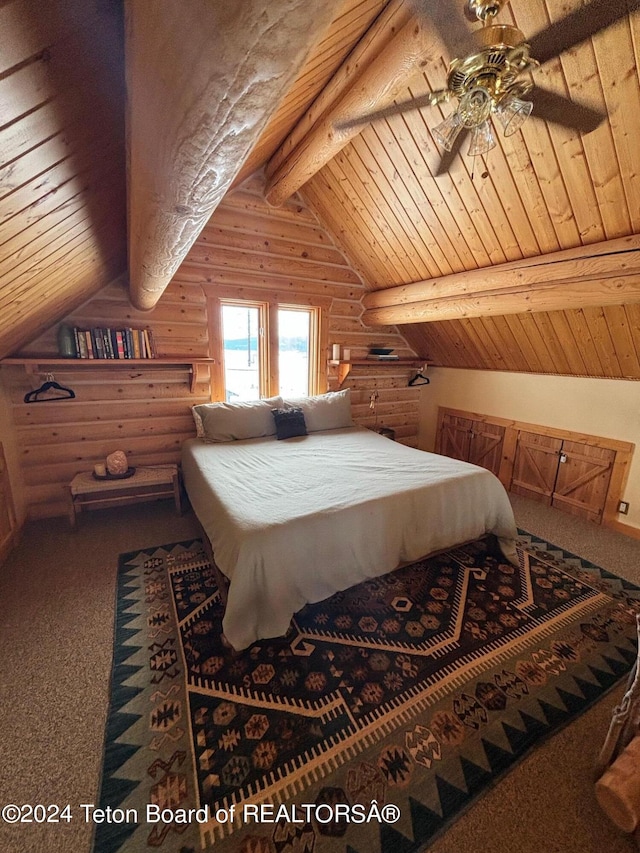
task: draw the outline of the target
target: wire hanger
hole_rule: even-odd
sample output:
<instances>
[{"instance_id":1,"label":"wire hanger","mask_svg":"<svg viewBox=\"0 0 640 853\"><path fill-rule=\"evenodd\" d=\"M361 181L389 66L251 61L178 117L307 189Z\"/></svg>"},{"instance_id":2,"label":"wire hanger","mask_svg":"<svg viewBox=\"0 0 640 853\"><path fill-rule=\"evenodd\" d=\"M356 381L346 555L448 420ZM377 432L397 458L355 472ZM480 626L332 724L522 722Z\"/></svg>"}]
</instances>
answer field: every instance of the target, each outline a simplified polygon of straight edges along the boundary
<instances>
[{"instance_id":1,"label":"wire hanger","mask_svg":"<svg viewBox=\"0 0 640 853\"><path fill-rule=\"evenodd\" d=\"M409 380L408 385L411 386L418 386L430 384L430 381L428 377L424 375L422 371L418 371L413 378ZM425 368L421 369L424 370Z\"/></svg>"},{"instance_id":2,"label":"wire hanger","mask_svg":"<svg viewBox=\"0 0 640 853\"><path fill-rule=\"evenodd\" d=\"M64 387L54 380L54 375L50 373L46 375L46 381L37 389L27 393L24 398L24 403L47 402L75 398L75 392L71 389ZM38 396L51 390L63 392L54 396L46 396L42 397Z\"/></svg>"}]
</instances>

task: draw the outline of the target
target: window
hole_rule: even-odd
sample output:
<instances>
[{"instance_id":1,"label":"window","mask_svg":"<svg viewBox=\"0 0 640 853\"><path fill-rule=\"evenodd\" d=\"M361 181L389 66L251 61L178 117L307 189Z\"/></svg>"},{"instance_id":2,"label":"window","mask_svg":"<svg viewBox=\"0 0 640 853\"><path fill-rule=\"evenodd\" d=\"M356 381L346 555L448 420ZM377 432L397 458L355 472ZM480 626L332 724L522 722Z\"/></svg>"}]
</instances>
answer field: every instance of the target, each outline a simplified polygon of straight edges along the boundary
<instances>
[{"instance_id":1,"label":"window","mask_svg":"<svg viewBox=\"0 0 640 853\"><path fill-rule=\"evenodd\" d=\"M312 382L310 353L311 349L312 323L312 312L307 309L285 308L278 308L278 339L279 393L284 396L291 397L309 396Z\"/></svg>"},{"instance_id":2,"label":"window","mask_svg":"<svg viewBox=\"0 0 640 853\"><path fill-rule=\"evenodd\" d=\"M222 304L222 328L223 338L225 398L227 402L259 399L261 395L259 355L260 325L260 306Z\"/></svg>"},{"instance_id":3,"label":"window","mask_svg":"<svg viewBox=\"0 0 640 853\"><path fill-rule=\"evenodd\" d=\"M217 372L219 388L213 396L230 401L253 400L277 394L289 397L307 396L322 391L325 373L320 368L322 309L315 306L229 299L211 299L209 304L212 320L211 335L215 350L213 354L220 367Z\"/></svg>"}]
</instances>

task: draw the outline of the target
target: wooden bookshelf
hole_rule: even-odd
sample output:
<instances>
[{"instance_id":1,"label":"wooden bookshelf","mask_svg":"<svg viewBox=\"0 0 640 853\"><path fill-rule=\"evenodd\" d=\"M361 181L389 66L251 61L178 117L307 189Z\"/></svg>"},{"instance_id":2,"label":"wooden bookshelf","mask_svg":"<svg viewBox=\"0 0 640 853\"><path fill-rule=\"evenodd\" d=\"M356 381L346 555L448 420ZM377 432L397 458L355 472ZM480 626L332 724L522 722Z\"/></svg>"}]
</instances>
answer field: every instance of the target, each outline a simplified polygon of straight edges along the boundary
<instances>
[{"instance_id":1,"label":"wooden bookshelf","mask_svg":"<svg viewBox=\"0 0 640 853\"><path fill-rule=\"evenodd\" d=\"M129 370L133 368L137 370L151 370L160 368L181 370L188 369L190 374L190 390L192 394L204 370L214 364L216 360L209 358L189 358L171 357L136 359L89 359L49 357L4 358L0 363L4 365L16 365L23 366L28 374L53 373L56 368L68 370L85 369L102 369L111 370L116 369Z\"/></svg>"},{"instance_id":2,"label":"wooden bookshelf","mask_svg":"<svg viewBox=\"0 0 640 853\"><path fill-rule=\"evenodd\" d=\"M366 358L360 358L350 359L349 361L330 359L329 364L338 367L339 384L341 385L345 382L351 371L352 367L366 366L370 367L374 366L378 367L382 366L386 367L393 366L421 368L427 366L428 362L424 359L408 358L384 359Z\"/></svg>"}]
</instances>

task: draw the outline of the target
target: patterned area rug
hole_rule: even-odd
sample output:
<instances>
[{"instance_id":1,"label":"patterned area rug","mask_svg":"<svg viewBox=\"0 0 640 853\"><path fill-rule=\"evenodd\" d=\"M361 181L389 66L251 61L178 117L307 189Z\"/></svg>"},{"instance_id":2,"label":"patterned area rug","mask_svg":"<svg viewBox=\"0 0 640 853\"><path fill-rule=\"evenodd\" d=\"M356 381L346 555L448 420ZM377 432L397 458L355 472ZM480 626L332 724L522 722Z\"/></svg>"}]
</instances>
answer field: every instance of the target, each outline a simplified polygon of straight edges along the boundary
<instances>
[{"instance_id":1,"label":"patterned area rug","mask_svg":"<svg viewBox=\"0 0 640 853\"><path fill-rule=\"evenodd\" d=\"M286 638L261 642L242 653L230 653L220 642L222 610L213 574L198 540L123 555L120 559L111 706L107 727L96 853L159 851L182 853L213 848L220 853L416 853L535 744L569 722L601 696L631 668L636 655L635 613L640 612L640 589L586 561L525 533L520 533L519 570L497 558L489 543L480 541L374 579L300 611Z\"/></svg>"}]
</instances>

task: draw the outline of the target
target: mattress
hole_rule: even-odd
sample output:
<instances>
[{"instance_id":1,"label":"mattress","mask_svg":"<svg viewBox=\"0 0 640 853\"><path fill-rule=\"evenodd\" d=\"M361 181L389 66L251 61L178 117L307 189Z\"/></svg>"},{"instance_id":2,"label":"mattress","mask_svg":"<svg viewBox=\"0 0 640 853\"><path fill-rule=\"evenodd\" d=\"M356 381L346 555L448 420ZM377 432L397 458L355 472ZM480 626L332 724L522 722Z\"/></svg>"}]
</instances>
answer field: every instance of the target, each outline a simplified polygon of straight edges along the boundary
<instances>
[{"instance_id":1,"label":"mattress","mask_svg":"<svg viewBox=\"0 0 640 853\"><path fill-rule=\"evenodd\" d=\"M211 444L195 438L183 444L182 465L185 485L194 510L210 540L217 565L230 581L223 628L227 640L239 651L257 640L286 634L293 614L305 605L434 552L493 532L509 560L514 557L516 529L512 509L504 487L492 473L478 466L404 446L366 429L356 427L315 433L282 441L270 437Z\"/></svg>"}]
</instances>

